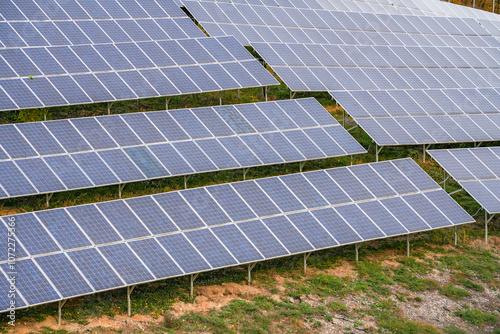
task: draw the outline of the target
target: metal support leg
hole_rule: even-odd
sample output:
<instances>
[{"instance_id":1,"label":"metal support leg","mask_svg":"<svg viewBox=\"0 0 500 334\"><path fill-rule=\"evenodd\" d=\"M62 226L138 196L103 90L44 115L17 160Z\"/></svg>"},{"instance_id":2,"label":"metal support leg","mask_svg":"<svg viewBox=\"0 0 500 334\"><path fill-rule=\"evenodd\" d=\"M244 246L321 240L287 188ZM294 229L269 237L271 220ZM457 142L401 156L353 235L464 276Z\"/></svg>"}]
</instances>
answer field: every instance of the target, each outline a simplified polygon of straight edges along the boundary
<instances>
[{"instance_id":1,"label":"metal support leg","mask_svg":"<svg viewBox=\"0 0 500 334\"><path fill-rule=\"evenodd\" d=\"M167 97L166 100L166 104L165 102L166 109L164 110L168 110L169 104L171 98Z\"/></svg>"},{"instance_id":2,"label":"metal support leg","mask_svg":"<svg viewBox=\"0 0 500 334\"><path fill-rule=\"evenodd\" d=\"M446 192L447 180L447 179L446 176L447 178L447 173L448 172L444 171L443 184L443 188Z\"/></svg>"},{"instance_id":3,"label":"metal support leg","mask_svg":"<svg viewBox=\"0 0 500 334\"><path fill-rule=\"evenodd\" d=\"M61 325L62 317L62 308L65 304L67 300L65 298L64 300L60 300L58 303L58 323L59 327Z\"/></svg>"},{"instance_id":4,"label":"metal support leg","mask_svg":"<svg viewBox=\"0 0 500 334\"><path fill-rule=\"evenodd\" d=\"M303 170L303 168L305 164L305 162L299 162L299 169L301 173Z\"/></svg>"},{"instance_id":5,"label":"metal support leg","mask_svg":"<svg viewBox=\"0 0 500 334\"><path fill-rule=\"evenodd\" d=\"M128 315L130 318L131 314L131 294L133 291L135 287L136 286L127 286L127 299Z\"/></svg>"},{"instance_id":6,"label":"metal support leg","mask_svg":"<svg viewBox=\"0 0 500 334\"><path fill-rule=\"evenodd\" d=\"M352 154L350 157L350 164L352 167L353 163L354 157Z\"/></svg>"},{"instance_id":7,"label":"metal support leg","mask_svg":"<svg viewBox=\"0 0 500 334\"><path fill-rule=\"evenodd\" d=\"M250 168L244 168L243 171L243 180L247 180L246 179L247 172L248 172Z\"/></svg>"},{"instance_id":8,"label":"metal support leg","mask_svg":"<svg viewBox=\"0 0 500 334\"><path fill-rule=\"evenodd\" d=\"M304 253L304 274L306 274L307 270L307 259L310 257L311 253L311 252L307 253Z\"/></svg>"},{"instance_id":9,"label":"metal support leg","mask_svg":"<svg viewBox=\"0 0 500 334\"><path fill-rule=\"evenodd\" d=\"M407 236L407 257L411 256L410 255L410 241L411 237L409 233Z\"/></svg>"},{"instance_id":10,"label":"metal support leg","mask_svg":"<svg viewBox=\"0 0 500 334\"><path fill-rule=\"evenodd\" d=\"M190 298L193 299L194 299L194 282L198 276L198 272L197 274L191 274L190 277Z\"/></svg>"},{"instance_id":11,"label":"metal support leg","mask_svg":"<svg viewBox=\"0 0 500 334\"><path fill-rule=\"evenodd\" d=\"M293 99L295 97L296 93L297 92L294 92L290 91L290 99Z\"/></svg>"},{"instance_id":12,"label":"metal support leg","mask_svg":"<svg viewBox=\"0 0 500 334\"><path fill-rule=\"evenodd\" d=\"M268 88L266 87L264 87L264 93L265 101L268 102Z\"/></svg>"},{"instance_id":13,"label":"metal support leg","mask_svg":"<svg viewBox=\"0 0 500 334\"><path fill-rule=\"evenodd\" d=\"M488 225L491 220L492 220L495 215L489 215L487 211L485 209L485 243L489 242L488 241Z\"/></svg>"},{"instance_id":14,"label":"metal support leg","mask_svg":"<svg viewBox=\"0 0 500 334\"><path fill-rule=\"evenodd\" d=\"M48 108L44 108L44 121L47 121Z\"/></svg>"},{"instance_id":15,"label":"metal support leg","mask_svg":"<svg viewBox=\"0 0 500 334\"><path fill-rule=\"evenodd\" d=\"M356 243L355 246L355 260L357 264L359 260L359 248L360 244L358 243Z\"/></svg>"},{"instance_id":16,"label":"metal support leg","mask_svg":"<svg viewBox=\"0 0 500 334\"><path fill-rule=\"evenodd\" d=\"M222 104L222 100L223 92L222 90L219 94L219 100L221 106Z\"/></svg>"},{"instance_id":17,"label":"metal support leg","mask_svg":"<svg viewBox=\"0 0 500 334\"><path fill-rule=\"evenodd\" d=\"M188 176L184 176L184 186L186 190L187 188L187 183L191 176L190 175Z\"/></svg>"},{"instance_id":18,"label":"metal support leg","mask_svg":"<svg viewBox=\"0 0 500 334\"><path fill-rule=\"evenodd\" d=\"M345 126L345 110L343 110L342 124L344 128Z\"/></svg>"},{"instance_id":19,"label":"metal support leg","mask_svg":"<svg viewBox=\"0 0 500 334\"><path fill-rule=\"evenodd\" d=\"M427 145L424 144L423 147L423 163L427 162L426 161L426 153L429 148L430 148L431 144Z\"/></svg>"},{"instance_id":20,"label":"metal support leg","mask_svg":"<svg viewBox=\"0 0 500 334\"><path fill-rule=\"evenodd\" d=\"M50 202L51 197L52 199L53 193L49 193L51 194L46 194L46 206L48 209Z\"/></svg>"},{"instance_id":21,"label":"metal support leg","mask_svg":"<svg viewBox=\"0 0 500 334\"><path fill-rule=\"evenodd\" d=\"M122 198L122 194L123 190L126 185L127 184L120 184L118 185L119 189L119 196L120 200Z\"/></svg>"},{"instance_id":22,"label":"metal support leg","mask_svg":"<svg viewBox=\"0 0 500 334\"><path fill-rule=\"evenodd\" d=\"M474 0L473 0L473 4L472 8L475 8L476 1Z\"/></svg>"},{"instance_id":23,"label":"metal support leg","mask_svg":"<svg viewBox=\"0 0 500 334\"><path fill-rule=\"evenodd\" d=\"M381 151L383 148L383 146L380 146L380 147L376 144L375 143L376 157L376 162L379 162L379 155Z\"/></svg>"},{"instance_id":24,"label":"metal support leg","mask_svg":"<svg viewBox=\"0 0 500 334\"><path fill-rule=\"evenodd\" d=\"M108 115L111 115L111 107L113 106L114 102L108 102L107 105L107 109Z\"/></svg>"},{"instance_id":25,"label":"metal support leg","mask_svg":"<svg viewBox=\"0 0 500 334\"><path fill-rule=\"evenodd\" d=\"M493 4L492 8L493 6L492 11L494 14L495 10L495 0L493 0Z\"/></svg>"},{"instance_id":26,"label":"metal support leg","mask_svg":"<svg viewBox=\"0 0 500 334\"><path fill-rule=\"evenodd\" d=\"M237 89L237 99L240 99L240 89Z\"/></svg>"},{"instance_id":27,"label":"metal support leg","mask_svg":"<svg viewBox=\"0 0 500 334\"><path fill-rule=\"evenodd\" d=\"M250 263L252 264L248 264L248 272L247 281L248 285L251 285L251 272L255 266L257 264L255 263Z\"/></svg>"},{"instance_id":28,"label":"metal support leg","mask_svg":"<svg viewBox=\"0 0 500 334\"><path fill-rule=\"evenodd\" d=\"M454 228L454 246L457 247L458 236L457 231L458 233L458 228L456 225Z\"/></svg>"}]
</instances>

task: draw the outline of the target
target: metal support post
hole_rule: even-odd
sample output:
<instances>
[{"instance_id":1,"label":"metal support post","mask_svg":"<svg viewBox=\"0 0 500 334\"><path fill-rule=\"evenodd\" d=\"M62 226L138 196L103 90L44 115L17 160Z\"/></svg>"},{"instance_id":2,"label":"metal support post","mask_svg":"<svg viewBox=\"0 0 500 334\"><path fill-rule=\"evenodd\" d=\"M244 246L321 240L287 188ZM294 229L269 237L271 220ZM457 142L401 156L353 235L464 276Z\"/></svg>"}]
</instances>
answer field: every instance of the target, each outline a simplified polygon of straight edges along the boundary
<instances>
[{"instance_id":1,"label":"metal support post","mask_svg":"<svg viewBox=\"0 0 500 334\"><path fill-rule=\"evenodd\" d=\"M426 160L426 152L428 149L429 147L430 149L431 144L427 145L424 144L423 147L423 161L425 164Z\"/></svg>"},{"instance_id":2,"label":"metal support post","mask_svg":"<svg viewBox=\"0 0 500 334\"><path fill-rule=\"evenodd\" d=\"M222 90L219 94L219 100L221 106L222 104L222 100L223 92Z\"/></svg>"},{"instance_id":3,"label":"metal support post","mask_svg":"<svg viewBox=\"0 0 500 334\"><path fill-rule=\"evenodd\" d=\"M246 180L246 176L248 171L249 171L250 168L243 168L243 180Z\"/></svg>"},{"instance_id":4,"label":"metal support post","mask_svg":"<svg viewBox=\"0 0 500 334\"><path fill-rule=\"evenodd\" d=\"M443 188L446 192L447 178L447 173L448 172L444 171L443 184Z\"/></svg>"},{"instance_id":5,"label":"metal support post","mask_svg":"<svg viewBox=\"0 0 500 334\"><path fill-rule=\"evenodd\" d=\"M128 315L130 318L131 314L131 294L133 291L135 287L136 286L127 286L127 299Z\"/></svg>"},{"instance_id":6,"label":"metal support post","mask_svg":"<svg viewBox=\"0 0 500 334\"><path fill-rule=\"evenodd\" d=\"M489 215L487 211L485 209L485 243L489 242L488 241L488 223L492 220L495 215Z\"/></svg>"},{"instance_id":7,"label":"metal support post","mask_svg":"<svg viewBox=\"0 0 500 334\"><path fill-rule=\"evenodd\" d=\"M248 285L251 285L251 272L255 266L257 264L255 263L252 263L248 264L248 272L247 281Z\"/></svg>"},{"instance_id":8,"label":"metal support post","mask_svg":"<svg viewBox=\"0 0 500 334\"><path fill-rule=\"evenodd\" d=\"M345 111L343 108L343 112L342 123L343 127L345 127Z\"/></svg>"},{"instance_id":9,"label":"metal support post","mask_svg":"<svg viewBox=\"0 0 500 334\"><path fill-rule=\"evenodd\" d=\"M240 99L240 89L237 89L237 99Z\"/></svg>"},{"instance_id":10,"label":"metal support post","mask_svg":"<svg viewBox=\"0 0 500 334\"><path fill-rule=\"evenodd\" d=\"M193 299L194 299L194 279L195 281L198 276L198 273L194 274L191 274L190 277L190 298Z\"/></svg>"},{"instance_id":11,"label":"metal support post","mask_svg":"<svg viewBox=\"0 0 500 334\"><path fill-rule=\"evenodd\" d=\"M171 98L169 97L166 98L166 104L165 102L166 109L164 110L168 110L169 104Z\"/></svg>"},{"instance_id":12,"label":"metal support post","mask_svg":"<svg viewBox=\"0 0 500 334\"><path fill-rule=\"evenodd\" d=\"M264 87L264 93L265 101L268 102L268 88L266 87Z\"/></svg>"},{"instance_id":13,"label":"metal support post","mask_svg":"<svg viewBox=\"0 0 500 334\"><path fill-rule=\"evenodd\" d=\"M191 176L189 174L188 176L184 176L184 186L186 190L187 188L187 183Z\"/></svg>"},{"instance_id":14,"label":"metal support post","mask_svg":"<svg viewBox=\"0 0 500 334\"><path fill-rule=\"evenodd\" d=\"M383 146L380 146L380 147L376 144L375 143L376 157L376 162L379 162L379 155L381 151L383 148Z\"/></svg>"},{"instance_id":15,"label":"metal support post","mask_svg":"<svg viewBox=\"0 0 500 334\"><path fill-rule=\"evenodd\" d=\"M305 162L299 162L299 169L301 173L303 170L303 168L305 164Z\"/></svg>"},{"instance_id":16,"label":"metal support post","mask_svg":"<svg viewBox=\"0 0 500 334\"><path fill-rule=\"evenodd\" d=\"M44 108L44 121L47 121L48 108Z\"/></svg>"},{"instance_id":17,"label":"metal support post","mask_svg":"<svg viewBox=\"0 0 500 334\"><path fill-rule=\"evenodd\" d=\"M46 206L48 209L50 200L52 198L53 194L54 193L49 193L51 194L46 194Z\"/></svg>"},{"instance_id":18,"label":"metal support post","mask_svg":"<svg viewBox=\"0 0 500 334\"><path fill-rule=\"evenodd\" d=\"M473 4L472 8L475 8L476 1L474 0L473 0Z\"/></svg>"},{"instance_id":19,"label":"metal support post","mask_svg":"<svg viewBox=\"0 0 500 334\"><path fill-rule=\"evenodd\" d=\"M354 157L352 154L350 157L350 164L352 167L353 163Z\"/></svg>"},{"instance_id":20,"label":"metal support post","mask_svg":"<svg viewBox=\"0 0 500 334\"><path fill-rule=\"evenodd\" d=\"M306 274L307 270L307 259L310 257L311 253L311 252L307 253L304 253L304 274Z\"/></svg>"},{"instance_id":21,"label":"metal support post","mask_svg":"<svg viewBox=\"0 0 500 334\"><path fill-rule=\"evenodd\" d=\"M111 115L111 107L113 106L114 102L108 102L107 105L107 109L108 115Z\"/></svg>"},{"instance_id":22,"label":"metal support post","mask_svg":"<svg viewBox=\"0 0 500 334\"><path fill-rule=\"evenodd\" d=\"M494 14L495 10L495 0L493 0L493 6L492 11Z\"/></svg>"},{"instance_id":23,"label":"metal support post","mask_svg":"<svg viewBox=\"0 0 500 334\"><path fill-rule=\"evenodd\" d=\"M119 196L120 200L122 198L122 194L123 190L126 185L125 182L124 184L120 184L118 185L119 189Z\"/></svg>"},{"instance_id":24,"label":"metal support post","mask_svg":"<svg viewBox=\"0 0 500 334\"><path fill-rule=\"evenodd\" d=\"M407 257L411 256L410 255L410 241L411 237L409 233L407 236Z\"/></svg>"},{"instance_id":25,"label":"metal support post","mask_svg":"<svg viewBox=\"0 0 500 334\"><path fill-rule=\"evenodd\" d=\"M60 300L58 303L58 323L59 327L61 325L62 315L62 308L65 304L67 300L68 299L63 299L65 300Z\"/></svg>"},{"instance_id":26,"label":"metal support post","mask_svg":"<svg viewBox=\"0 0 500 334\"><path fill-rule=\"evenodd\" d=\"M359 260L359 248L360 244L358 243L356 243L355 246L355 260L357 264Z\"/></svg>"},{"instance_id":27,"label":"metal support post","mask_svg":"<svg viewBox=\"0 0 500 334\"><path fill-rule=\"evenodd\" d=\"M458 233L458 228L456 225L454 228L454 246L457 247L458 236L457 231Z\"/></svg>"},{"instance_id":28,"label":"metal support post","mask_svg":"<svg viewBox=\"0 0 500 334\"><path fill-rule=\"evenodd\" d=\"M290 99L293 99L295 97L296 93L297 92L294 92L290 91Z\"/></svg>"},{"instance_id":29,"label":"metal support post","mask_svg":"<svg viewBox=\"0 0 500 334\"><path fill-rule=\"evenodd\" d=\"M463 189L459 189L450 193L449 194L450 196L460 192L464 190Z\"/></svg>"}]
</instances>

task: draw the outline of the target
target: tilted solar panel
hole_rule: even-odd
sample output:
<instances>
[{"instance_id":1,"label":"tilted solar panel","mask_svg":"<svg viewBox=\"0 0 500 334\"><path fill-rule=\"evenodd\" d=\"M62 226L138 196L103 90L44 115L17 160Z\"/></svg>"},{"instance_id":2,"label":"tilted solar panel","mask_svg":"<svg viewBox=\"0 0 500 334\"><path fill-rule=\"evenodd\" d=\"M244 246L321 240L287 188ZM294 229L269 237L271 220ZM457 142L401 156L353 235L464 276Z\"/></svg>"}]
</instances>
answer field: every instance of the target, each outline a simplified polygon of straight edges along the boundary
<instances>
[{"instance_id":1,"label":"tilted solar panel","mask_svg":"<svg viewBox=\"0 0 500 334\"><path fill-rule=\"evenodd\" d=\"M208 38L172 0L134 1L111 0L103 2L87 1L58 2L45 0L17 2L10 0L0 3L0 13L3 17L0 26L0 110L26 109L155 97L273 85L279 83L232 37Z\"/></svg>"},{"instance_id":2,"label":"tilted solar panel","mask_svg":"<svg viewBox=\"0 0 500 334\"><path fill-rule=\"evenodd\" d=\"M6 198L71 190L198 173L326 158L364 153L365 149L314 99L305 99L200 108L126 114L31 123L0 125L0 198Z\"/></svg>"},{"instance_id":3,"label":"tilted solar panel","mask_svg":"<svg viewBox=\"0 0 500 334\"><path fill-rule=\"evenodd\" d=\"M457 149L443 150L430 150L429 153L445 170L454 179L490 214L495 214L500 213L500 147L485 147L483 148Z\"/></svg>"},{"instance_id":4,"label":"tilted solar panel","mask_svg":"<svg viewBox=\"0 0 500 334\"><path fill-rule=\"evenodd\" d=\"M20 250L16 265L17 270L23 273L23 279L18 286L18 308L31 306L126 286L232 266L355 243L470 223L475 221L411 159L398 160L302 173L192 189L136 198L1 217L4 225L11 219L22 229L17 234L17 243ZM1 284L6 285L7 261L4 257L0 262ZM5 311L8 306L2 297L0 310Z\"/></svg>"}]
</instances>

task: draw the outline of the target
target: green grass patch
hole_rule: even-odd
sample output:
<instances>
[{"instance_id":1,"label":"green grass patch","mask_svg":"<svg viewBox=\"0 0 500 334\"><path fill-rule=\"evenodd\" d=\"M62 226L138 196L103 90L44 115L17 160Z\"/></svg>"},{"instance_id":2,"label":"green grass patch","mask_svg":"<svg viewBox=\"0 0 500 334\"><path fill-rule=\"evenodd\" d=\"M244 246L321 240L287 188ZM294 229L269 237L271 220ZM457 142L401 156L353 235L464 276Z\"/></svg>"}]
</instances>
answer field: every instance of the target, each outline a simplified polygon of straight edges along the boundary
<instances>
[{"instance_id":1,"label":"green grass patch","mask_svg":"<svg viewBox=\"0 0 500 334\"><path fill-rule=\"evenodd\" d=\"M453 285L448 283L439 289L439 293L452 299L457 300L470 296L469 292L463 289L456 287Z\"/></svg>"},{"instance_id":2,"label":"green grass patch","mask_svg":"<svg viewBox=\"0 0 500 334\"><path fill-rule=\"evenodd\" d=\"M349 308L348 307L348 306L341 302L338 301L335 301L327 303L327 307L330 311L341 312L347 312Z\"/></svg>"},{"instance_id":3,"label":"green grass patch","mask_svg":"<svg viewBox=\"0 0 500 334\"><path fill-rule=\"evenodd\" d=\"M434 290L439 288L439 283L436 281L431 279L421 278L418 277L414 274L410 272L407 268L403 267L398 267L400 268L395 269L394 273L393 280L401 284L409 290L418 292L419 291Z\"/></svg>"},{"instance_id":4,"label":"green grass patch","mask_svg":"<svg viewBox=\"0 0 500 334\"><path fill-rule=\"evenodd\" d=\"M366 283L366 285L372 288L372 290L385 296L389 294L388 289L383 285L393 285L394 281L388 277L389 269L381 266L380 263L368 261L361 261L356 268L359 274L359 278Z\"/></svg>"},{"instance_id":5,"label":"green grass patch","mask_svg":"<svg viewBox=\"0 0 500 334\"><path fill-rule=\"evenodd\" d=\"M481 285L473 282L473 281L466 279L464 279L460 281L460 284L467 288L480 292L485 291L485 288Z\"/></svg>"},{"instance_id":6,"label":"green grass patch","mask_svg":"<svg viewBox=\"0 0 500 334\"><path fill-rule=\"evenodd\" d=\"M479 309L475 308L471 309L467 308L456 312L455 310L454 315L461 318L466 322L472 325L479 326L490 325L494 325L498 323L498 318L494 315L484 312Z\"/></svg>"},{"instance_id":7,"label":"green grass patch","mask_svg":"<svg viewBox=\"0 0 500 334\"><path fill-rule=\"evenodd\" d=\"M443 333L448 334L467 334L467 331L466 331L455 326L448 326L444 328L443 329Z\"/></svg>"}]
</instances>

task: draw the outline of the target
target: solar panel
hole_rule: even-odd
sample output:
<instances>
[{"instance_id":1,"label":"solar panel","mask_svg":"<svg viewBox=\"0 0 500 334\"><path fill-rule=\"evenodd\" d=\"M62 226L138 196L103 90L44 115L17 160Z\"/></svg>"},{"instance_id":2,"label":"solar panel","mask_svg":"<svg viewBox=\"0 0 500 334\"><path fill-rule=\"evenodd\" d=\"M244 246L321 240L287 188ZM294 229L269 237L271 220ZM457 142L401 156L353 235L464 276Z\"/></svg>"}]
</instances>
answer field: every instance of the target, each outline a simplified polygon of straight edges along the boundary
<instances>
[{"instance_id":1,"label":"solar panel","mask_svg":"<svg viewBox=\"0 0 500 334\"><path fill-rule=\"evenodd\" d=\"M232 37L207 38L199 28L170 0L140 4L135 1L113 0L103 4L94 1L91 6L85 2L56 2L36 4L32 2L19 4L6 0L1 11L6 21L1 22L0 47L0 59L2 70L0 76L0 85L3 97L0 101L0 110L37 108L177 95L191 93L273 85L279 83ZM7 15L14 10L17 15ZM31 15L36 8L37 15Z\"/></svg>"},{"instance_id":2,"label":"solar panel","mask_svg":"<svg viewBox=\"0 0 500 334\"><path fill-rule=\"evenodd\" d=\"M0 126L0 143L6 154L0 156L0 190L0 198L4 198L86 188L197 173L250 167L364 153L364 148L342 128L338 122L314 99L296 100L204 108L127 114ZM286 117L285 111L296 121L289 120L295 131L278 130L282 116ZM281 116L272 118L272 114Z\"/></svg>"},{"instance_id":3,"label":"solar panel","mask_svg":"<svg viewBox=\"0 0 500 334\"><path fill-rule=\"evenodd\" d=\"M23 284L18 285L19 293L26 302L22 307L45 303L105 290L221 268L343 245L464 224L475 221L437 184L433 181L410 158L383 162L302 173L172 192L157 195L8 216L0 218L5 228L8 219L13 218L27 232L18 235L27 252L17 259L17 266L24 274ZM367 178L375 178L395 191L376 192L368 198L362 196L351 198L345 194L358 194ZM363 181L339 183L347 174ZM5 274L6 259L0 265Z\"/></svg>"},{"instance_id":4,"label":"solar panel","mask_svg":"<svg viewBox=\"0 0 500 334\"><path fill-rule=\"evenodd\" d=\"M354 1L342 1L349 6L339 9L334 2L323 2L313 9L301 6L290 8L285 4L278 5L260 2L244 2L240 4L187 0L182 2L207 30L213 35L223 24L228 35L227 26L239 29L239 42L253 47L293 91L329 91L334 98L380 146L487 141L500 140L499 131L485 130L500 126L496 121L486 117L482 130L472 125L471 119L474 114L489 115L497 112L492 99L498 99L498 92L486 96L479 90L500 87L495 73L500 65L497 60L499 43L475 19L417 16L411 11L400 15L363 13L367 8L353 7ZM244 22L230 19L222 20L221 15L229 8L236 12L256 12L261 22ZM257 35L253 29L264 25L268 30ZM286 31L288 35L271 33L277 30ZM361 3L369 8L373 3ZM438 115L447 115L450 117L433 117Z\"/></svg>"},{"instance_id":5,"label":"solar panel","mask_svg":"<svg viewBox=\"0 0 500 334\"><path fill-rule=\"evenodd\" d=\"M500 183L500 170L499 166L500 160L500 150L496 147L485 147L483 148L457 149L441 150L430 150L429 154L442 166L445 171L463 187L488 213L493 214L500 213L500 192L497 187Z\"/></svg>"}]
</instances>

